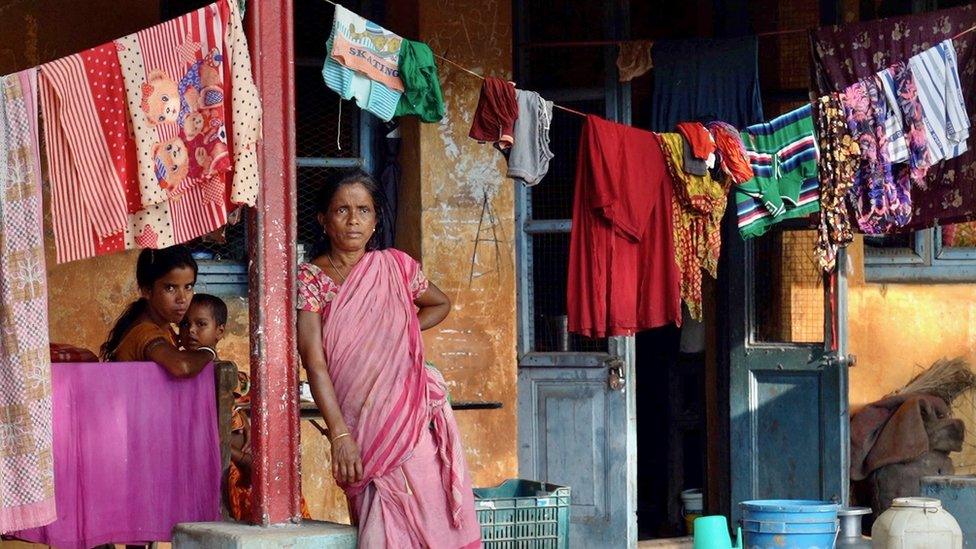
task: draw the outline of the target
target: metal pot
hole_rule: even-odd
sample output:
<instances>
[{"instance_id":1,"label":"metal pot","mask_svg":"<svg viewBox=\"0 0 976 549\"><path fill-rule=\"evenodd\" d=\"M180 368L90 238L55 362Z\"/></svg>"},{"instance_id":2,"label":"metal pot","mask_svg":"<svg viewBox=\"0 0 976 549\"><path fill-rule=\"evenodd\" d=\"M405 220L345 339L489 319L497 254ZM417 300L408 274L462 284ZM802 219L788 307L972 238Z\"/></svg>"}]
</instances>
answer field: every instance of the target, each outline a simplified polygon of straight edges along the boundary
<instances>
[{"instance_id":1,"label":"metal pot","mask_svg":"<svg viewBox=\"0 0 976 549\"><path fill-rule=\"evenodd\" d=\"M838 516L840 524L840 529L835 549L871 549L872 545L870 539L863 536L861 522L863 516L871 513L871 509L863 507L846 507L838 510Z\"/></svg>"}]
</instances>

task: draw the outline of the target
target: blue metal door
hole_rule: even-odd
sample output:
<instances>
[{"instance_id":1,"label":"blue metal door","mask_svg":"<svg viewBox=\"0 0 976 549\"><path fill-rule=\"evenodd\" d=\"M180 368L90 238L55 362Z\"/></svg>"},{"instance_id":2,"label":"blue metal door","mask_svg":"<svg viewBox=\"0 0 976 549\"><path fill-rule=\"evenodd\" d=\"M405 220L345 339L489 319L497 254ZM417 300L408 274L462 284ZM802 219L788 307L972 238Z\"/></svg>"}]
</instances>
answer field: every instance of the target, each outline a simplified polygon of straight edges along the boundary
<instances>
[{"instance_id":1,"label":"blue metal door","mask_svg":"<svg viewBox=\"0 0 976 549\"><path fill-rule=\"evenodd\" d=\"M519 444L519 473L522 477L571 487L570 541L572 547L626 547L636 545L636 419L633 380L633 338L587 339L566 333L566 282L575 154L582 118L557 114L552 129L553 148L560 161L553 164L544 182L531 190L519 188L517 199L520 338L518 388ZM542 95L585 112L605 113L612 110L602 88L562 94L549 90Z\"/></svg>"},{"instance_id":2,"label":"blue metal door","mask_svg":"<svg viewBox=\"0 0 976 549\"><path fill-rule=\"evenodd\" d=\"M847 371L845 327L846 297L845 256L839 257L839 274L824 279L812 254L817 232L805 229L779 229L750 241L743 241L734 229L735 219L731 216L724 251L727 255L727 309L729 345L731 508L734 519L739 516L738 503L745 500L802 498L847 502L848 489L848 444Z\"/></svg>"}]
</instances>

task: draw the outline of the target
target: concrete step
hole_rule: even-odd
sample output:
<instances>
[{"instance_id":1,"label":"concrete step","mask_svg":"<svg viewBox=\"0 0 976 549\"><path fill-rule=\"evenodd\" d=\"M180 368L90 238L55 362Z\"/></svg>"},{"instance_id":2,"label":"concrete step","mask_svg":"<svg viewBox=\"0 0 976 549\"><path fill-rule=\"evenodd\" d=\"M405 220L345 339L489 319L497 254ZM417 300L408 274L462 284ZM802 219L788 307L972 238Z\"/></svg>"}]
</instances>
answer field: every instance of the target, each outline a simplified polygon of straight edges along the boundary
<instances>
[{"instance_id":1,"label":"concrete step","mask_svg":"<svg viewBox=\"0 0 976 549\"><path fill-rule=\"evenodd\" d=\"M270 549L284 547L292 549L356 549L357 541L357 529L351 526L319 521L307 520L298 525L291 524L262 527L233 522L195 523L178 524L173 531L173 549Z\"/></svg>"}]
</instances>

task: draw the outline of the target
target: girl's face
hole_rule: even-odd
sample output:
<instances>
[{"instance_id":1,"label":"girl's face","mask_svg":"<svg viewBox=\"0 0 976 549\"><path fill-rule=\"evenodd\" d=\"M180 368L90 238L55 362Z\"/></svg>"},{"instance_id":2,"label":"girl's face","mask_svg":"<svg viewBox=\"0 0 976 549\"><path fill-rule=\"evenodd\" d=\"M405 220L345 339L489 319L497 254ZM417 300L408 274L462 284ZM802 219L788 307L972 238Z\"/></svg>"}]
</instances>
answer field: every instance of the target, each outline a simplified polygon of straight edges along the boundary
<instances>
[{"instance_id":1,"label":"girl's face","mask_svg":"<svg viewBox=\"0 0 976 549\"><path fill-rule=\"evenodd\" d=\"M377 216L374 202L366 187L359 183L355 183L341 186L334 196L327 212L318 213L318 221L325 231L333 248L342 251L358 251L363 250L375 231L377 220Z\"/></svg>"},{"instance_id":2,"label":"girl's face","mask_svg":"<svg viewBox=\"0 0 976 549\"><path fill-rule=\"evenodd\" d=\"M155 281L152 288L142 288L142 295L148 300L150 309L155 318L178 324L182 320L188 309L194 293L195 276L192 267L178 267L171 270L161 278Z\"/></svg>"}]
</instances>

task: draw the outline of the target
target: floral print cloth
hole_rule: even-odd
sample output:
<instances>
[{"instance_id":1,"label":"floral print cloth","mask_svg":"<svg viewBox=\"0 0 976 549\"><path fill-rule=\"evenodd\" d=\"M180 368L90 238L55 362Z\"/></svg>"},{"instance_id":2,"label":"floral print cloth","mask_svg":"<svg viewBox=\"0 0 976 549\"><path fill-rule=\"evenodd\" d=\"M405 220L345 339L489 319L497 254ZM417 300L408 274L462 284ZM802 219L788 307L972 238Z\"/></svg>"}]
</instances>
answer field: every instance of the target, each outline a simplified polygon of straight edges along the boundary
<instances>
[{"instance_id":1,"label":"floral print cloth","mask_svg":"<svg viewBox=\"0 0 976 549\"><path fill-rule=\"evenodd\" d=\"M859 145L850 134L844 112L841 95L837 93L832 93L817 99L815 121L821 160L818 165L820 184L820 215L817 246L815 251L820 267L827 272L835 267L838 250L854 240L847 200L860 153Z\"/></svg>"},{"instance_id":2,"label":"floral print cloth","mask_svg":"<svg viewBox=\"0 0 976 549\"><path fill-rule=\"evenodd\" d=\"M904 62L899 62L878 73L877 77L886 94L886 103L892 111L889 115L900 122L902 133L904 151L897 162L906 162L908 166L900 165L895 167L895 177L909 177L913 185L925 189L925 176L932 163L927 144L927 133L915 79L912 72Z\"/></svg>"},{"instance_id":3,"label":"floral print cloth","mask_svg":"<svg viewBox=\"0 0 976 549\"><path fill-rule=\"evenodd\" d=\"M885 131L887 111L882 105L885 101L883 92L874 78L869 78L851 86L845 90L843 100L851 134L857 142L861 152L858 168L855 175L850 200L860 229L867 234L883 234L906 225L912 218L910 186L905 179L895 180L892 174L892 165L888 157L888 136Z\"/></svg>"},{"instance_id":4,"label":"floral print cloth","mask_svg":"<svg viewBox=\"0 0 976 549\"><path fill-rule=\"evenodd\" d=\"M816 91L820 96L832 91L840 92L863 78L869 78L898 61L904 61L976 25L976 9L970 4L961 7L908 16L821 28L811 33L816 79ZM976 153L971 146L968 151L956 158L933 165L927 172L925 188L917 187L912 190L911 218L900 230L910 230L970 220L976 217ZM976 33L968 33L954 41L961 87L970 115L976 112L976 56L974 52Z\"/></svg>"},{"instance_id":5,"label":"floral print cloth","mask_svg":"<svg viewBox=\"0 0 976 549\"><path fill-rule=\"evenodd\" d=\"M858 169L854 176L852 205L857 214L858 225L866 234L887 233L906 225L912 220L912 185L925 189L925 176L931 164L925 125L913 75L904 62L898 62L875 75L849 87L843 95L851 133L858 142L862 153Z\"/></svg>"},{"instance_id":6,"label":"floral print cloth","mask_svg":"<svg viewBox=\"0 0 976 549\"><path fill-rule=\"evenodd\" d=\"M716 279L721 247L721 221L724 216L731 178L726 180L727 186L717 182L709 175L699 176L686 173L683 169L683 137L676 133L659 134L662 149L673 184L672 213L676 259L681 273L681 296L688 308L691 317L696 320L702 320L702 269Z\"/></svg>"},{"instance_id":7,"label":"floral print cloth","mask_svg":"<svg viewBox=\"0 0 976 549\"><path fill-rule=\"evenodd\" d=\"M46 525L57 518L54 485L51 372L48 333L48 309L43 236L41 176L39 157L37 118L36 72L32 69L0 78L0 533Z\"/></svg>"}]
</instances>

